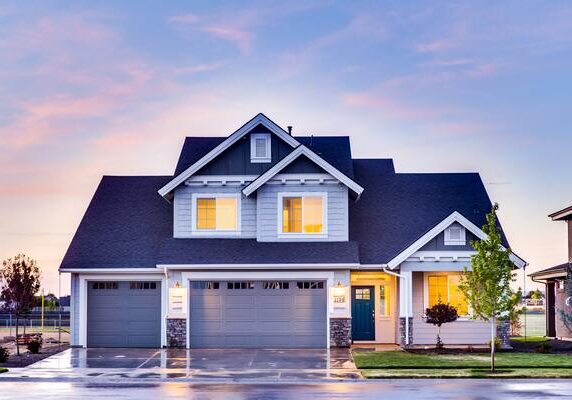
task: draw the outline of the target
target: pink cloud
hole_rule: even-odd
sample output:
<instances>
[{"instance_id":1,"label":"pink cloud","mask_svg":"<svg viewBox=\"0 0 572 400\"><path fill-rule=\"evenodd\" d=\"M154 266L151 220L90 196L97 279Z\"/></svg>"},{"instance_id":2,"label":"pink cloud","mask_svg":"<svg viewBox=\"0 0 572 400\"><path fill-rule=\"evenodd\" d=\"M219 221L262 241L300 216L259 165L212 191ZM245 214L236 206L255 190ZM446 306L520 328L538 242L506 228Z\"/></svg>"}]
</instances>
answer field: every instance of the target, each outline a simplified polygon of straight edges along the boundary
<instances>
[{"instance_id":1,"label":"pink cloud","mask_svg":"<svg viewBox=\"0 0 572 400\"><path fill-rule=\"evenodd\" d=\"M169 20L172 22L176 23L191 24L195 24L199 22L200 18L196 15L191 13L186 13L188 14L183 14L170 17Z\"/></svg>"},{"instance_id":2,"label":"pink cloud","mask_svg":"<svg viewBox=\"0 0 572 400\"><path fill-rule=\"evenodd\" d=\"M239 48L243 54L249 54L252 48L253 34L245 29L237 27L227 26L220 26L214 25L212 26L207 26L201 29L202 31L207 32L212 34L217 38L231 42Z\"/></svg>"},{"instance_id":3,"label":"pink cloud","mask_svg":"<svg viewBox=\"0 0 572 400\"><path fill-rule=\"evenodd\" d=\"M449 39L439 39L430 42L419 44L415 46L416 51L423 53L440 53L455 47L455 43Z\"/></svg>"}]
</instances>

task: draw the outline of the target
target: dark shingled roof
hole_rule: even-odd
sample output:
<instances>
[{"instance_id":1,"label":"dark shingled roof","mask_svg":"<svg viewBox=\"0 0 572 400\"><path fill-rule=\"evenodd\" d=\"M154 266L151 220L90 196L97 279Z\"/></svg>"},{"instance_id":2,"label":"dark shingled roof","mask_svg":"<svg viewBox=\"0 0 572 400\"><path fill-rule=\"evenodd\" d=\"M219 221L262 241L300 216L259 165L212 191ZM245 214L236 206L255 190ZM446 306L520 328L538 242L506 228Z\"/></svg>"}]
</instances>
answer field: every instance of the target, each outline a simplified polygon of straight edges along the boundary
<instances>
[{"instance_id":1,"label":"dark shingled roof","mask_svg":"<svg viewBox=\"0 0 572 400\"><path fill-rule=\"evenodd\" d=\"M339 263L385 264L456 210L480 228L486 221L485 216L492 206L480 176L475 173L445 173L425 174L395 173L393 161L388 159L375 159L351 160L349 137L296 137L299 141L324 158L345 174L359 182L365 189L359 201L349 203L350 242L278 243L258 242L254 239L173 239L173 207L156 192L174 177L170 176L133 176L129 177L105 176L100 183L61 264L61 268L146 268L161 264L182 264ZM177 167L177 173L185 169L226 138L186 138Z\"/></svg>"},{"instance_id":2,"label":"dark shingled roof","mask_svg":"<svg viewBox=\"0 0 572 400\"><path fill-rule=\"evenodd\" d=\"M567 269L570 265L571 264L567 262L562 264L551 267L531 273L529 276L535 278L533 277L538 277L544 275L556 273L562 273L564 277L567 273Z\"/></svg>"},{"instance_id":3,"label":"dark shingled roof","mask_svg":"<svg viewBox=\"0 0 572 400\"><path fill-rule=\"evenodd\" d=\"M296 136L295 139L305 146L309 148L347 176L353 179L353 167L351 153L350 140L348 136ZM174 175L177 176L208 153L212 149L224 141L227 137L186 137L177 164Z\"/></svg>"},{"instance_id":4,"label":"dark shingled roof","mask_svg":"<svg viewBox=\"0 0 572 400\"><path fill-rule=\"evenodd\" d=\"M354 160L354 172L356 178L365 189L358 202L350 205L350 239L360 243L360 261L364 264L387 263L456 210L480 228L486 221L486 214L490 211L492 206L479 174L475 173L443 173L425 174L393 173L393 165L389 165L389 160Z\"/></svg>"},{"instance_id":5,"label":"dark shingled roof","mask_svg":"<svg viewBox=\"0 0 572 400\"><path fill-rule=\"evenodd\" d=\"M173 215L172 207L156 191L173 177L167 176L104 176L86 212L62 262L60 268L150 268L162 263L183 263L200 264L223 263L235 264L256 263L359 263L358 247L356 242L308 243L265 243L250 239L246 240L224 239L172 239Z\"/></svg>"}]
</instances>

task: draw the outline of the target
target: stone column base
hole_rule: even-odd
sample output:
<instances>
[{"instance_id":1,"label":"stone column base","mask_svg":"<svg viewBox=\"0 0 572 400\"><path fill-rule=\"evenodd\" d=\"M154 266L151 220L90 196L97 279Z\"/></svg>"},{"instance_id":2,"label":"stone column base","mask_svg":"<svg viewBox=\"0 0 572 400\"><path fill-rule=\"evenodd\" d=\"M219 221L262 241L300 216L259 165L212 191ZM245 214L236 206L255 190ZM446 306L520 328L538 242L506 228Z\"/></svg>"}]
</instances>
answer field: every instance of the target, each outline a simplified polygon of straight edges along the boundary
<instances>
[{"instance_id":1,"label":"stone column base","mask_svg":"<svg viewBox=\"0 0 572 400\"><path fill-rule=\"evenodd\" d=\"M500 342L500 349L512 349L510 342L510 321L506 320L498 321L496 328L496 335Z\"/></svg>"},{"instance_id":2,"label":"stone column base","mask_svg":"<svg viewBox=\"0 0 572 400\"><path fill-rule=\"evenodd\" d=\"M400 317L399 320L399 330L400 344L402 347L411 346L413 343L413 318L409 316L409 330L408 334L409 338L409 344L406 344L406 318L404 317Z\"/></svg>"},{"instance_id":3,"label":"stone column base","mask_svg":"<svg viewBox=\"0 0 572 400\"><path fill-rule=\"evenodd\" d=\"M186 348L186 336L187 332L186 325L186 318L168 318L167 321L167 346L170 348Z\"/></svg>"},{"instance_id":4,"label":"stone column base","mask_svg":"<svg viewBox=\"0 0 572 400\"><path fill-rule=\"evenodd\" d=\"M352 318L330 318L330 347L350 347L352 343L351 333L352 329Z\"/></svg>"}]
</instances>

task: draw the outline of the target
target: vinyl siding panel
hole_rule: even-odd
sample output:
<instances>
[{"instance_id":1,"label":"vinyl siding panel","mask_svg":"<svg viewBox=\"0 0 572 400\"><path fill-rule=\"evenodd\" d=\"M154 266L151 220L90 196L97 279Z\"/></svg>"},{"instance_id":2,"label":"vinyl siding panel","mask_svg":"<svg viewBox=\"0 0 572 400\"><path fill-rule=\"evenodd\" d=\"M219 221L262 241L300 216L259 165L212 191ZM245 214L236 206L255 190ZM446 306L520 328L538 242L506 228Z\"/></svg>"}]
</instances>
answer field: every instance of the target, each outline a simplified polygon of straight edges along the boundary
<instances>
[{"instance_id":1,"label":"vinyl siding panel","mask_svg":"<svg viewBox=\"0 0 572 400\"><path fill-rule=\"evenodd\" d=\"M441 337L445 345L483 345L488 343L490 339L490 325L486 322L478 320L465 320L444 324L441 329ZM426 323L423 317L425 308L424 301L424 272L413 272L413 345L420 345L426 344L431 345L435 344L438 331L437 327L431 324Z\"/></svg>"},{"instance_id":2,"label":"vinyl siding panel","mask_svg":"<svg viewBox=\"0 0 572 400\"><path fill-rule=\"evenodd\" d=\"M75 346L79 344L79 320L80 303L79 290L79 278L78 274L73 274L72 272L70 279L70 326L71 334L70 341L72 346Z\"/></svg>"},{"instance_id":3,"label":"vinyl siding panel","mask_svg":"<svg viewBox=\"0 0 572 400\"><path fill-rule=\"evenodd\" d=\"M340 184L306 185L288 185L266 184L259 189L257 193L257 217L258 225L257 240L263 242L308 241L349 241L348 228L348 190L346 186ZM327 192L327 207L328 233L326 238L282 238L278 236L278 218L280 210L278 210L278 192L290 192L294 193L309 192Z\"/></svg>"},{"instance_id":4,"label":"vinyl siding panel","mask_svg":"<svg viewBox=\"0 0 572 400\"><path fill-rule=\"evenodd\" d=\"M207 237L203 235L199 236L192 235L192 228L195 216L192 213L192 197L194 193L206 193L210 194L225 193L238 193L240 196L241 234L230 234L226 237L217 233L216 238L230 237L228 238L256 238L256 200L255 196L245 197L241 192L242 187L219 187L181 186L175 191L174 200L174 224L173 229L175 238Z\"/></svg>"}]
</instances>

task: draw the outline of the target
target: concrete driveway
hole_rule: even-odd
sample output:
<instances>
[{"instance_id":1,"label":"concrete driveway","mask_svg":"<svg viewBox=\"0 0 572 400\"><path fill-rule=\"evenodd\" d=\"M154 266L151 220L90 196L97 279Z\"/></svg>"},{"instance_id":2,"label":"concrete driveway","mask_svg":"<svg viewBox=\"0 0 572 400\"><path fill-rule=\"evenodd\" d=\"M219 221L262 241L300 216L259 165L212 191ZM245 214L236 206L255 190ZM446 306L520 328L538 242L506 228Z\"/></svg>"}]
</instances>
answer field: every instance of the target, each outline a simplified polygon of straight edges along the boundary
<instances>
[{"instance_id":1,"label":"concrete driveway","mask_svg":"<svg viewBox=\"0 0 572 400\"><path fill-rule=\"evenodd\" d=\"M24 368L12 369L7 373L0 375L0 381L51 379L74 381L142 380L165 381L221 381L225 382L248 381L286 382L355 380L361 378L350 357L350 353L348 349L318 350L273 350L251 349L224 350L144 349L70 349Z\"/></svg>"}]
</instances>

